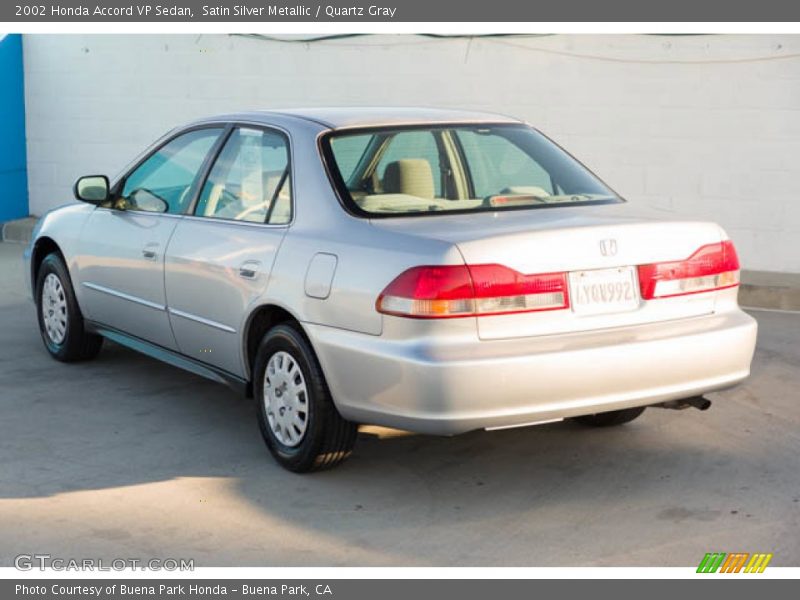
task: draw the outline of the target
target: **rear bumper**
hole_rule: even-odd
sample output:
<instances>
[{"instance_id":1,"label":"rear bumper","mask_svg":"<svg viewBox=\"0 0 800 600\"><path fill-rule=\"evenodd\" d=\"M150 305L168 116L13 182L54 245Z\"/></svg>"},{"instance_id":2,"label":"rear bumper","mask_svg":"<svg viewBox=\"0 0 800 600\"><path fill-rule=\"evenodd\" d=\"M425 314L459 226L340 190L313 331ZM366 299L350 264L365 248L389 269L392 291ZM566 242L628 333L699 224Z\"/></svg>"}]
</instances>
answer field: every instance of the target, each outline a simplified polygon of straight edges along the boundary
<instances>
[{"instance_id":1,"label":"rear bumper","mask_svg":"<svg viewBox=\"0 0 800 600\"><path fill-rule=\"evenodd\" d=\"M310 324L305 325L317 352L337 407L344 417L357 422L389 426L424 433L450 435L477 429L516 426L542 421L652 404L697 395L732 386L748 376L756 341L757 326L755 320L737 308L729 312L690 319L594 332L507 340L465 342L459 344L435 345L429 340L391 340Z\"/></svg>"}]
</instances>

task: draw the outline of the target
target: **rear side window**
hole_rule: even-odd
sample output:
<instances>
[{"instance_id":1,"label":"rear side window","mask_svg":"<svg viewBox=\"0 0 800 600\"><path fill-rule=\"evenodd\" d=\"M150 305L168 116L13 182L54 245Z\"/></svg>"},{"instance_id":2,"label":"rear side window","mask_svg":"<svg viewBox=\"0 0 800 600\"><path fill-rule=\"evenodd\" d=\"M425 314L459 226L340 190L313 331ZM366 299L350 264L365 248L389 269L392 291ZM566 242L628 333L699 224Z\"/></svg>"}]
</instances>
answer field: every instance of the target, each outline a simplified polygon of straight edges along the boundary
<instances>
[{"instance_id":1,"label":"rear side window","mask_svg":"<svg viewBox=\"0 0 800 600\"><path fill-rule=\"evenodd\" d=\"M274 131L242 127L233 130L216 160L204 185L195 212L195 216L257 223L286 224L291 220L291 183L288 140L283 134Z\"/></svg>"},{"instance_id":2,"label":"rear side window","mask_svg":"<svg viewBox=\"0 0 800 600\"><path fill-rule=\"evenodd\" d=\"M181 214L190 200L190 191L201 167L214 143L222 132L223 128L206 128L187 132L169 141L127 175L119 199L115 202L123 202L126 209L153 212L164 212L172 214Z\"/></svg>"}]
</instances>

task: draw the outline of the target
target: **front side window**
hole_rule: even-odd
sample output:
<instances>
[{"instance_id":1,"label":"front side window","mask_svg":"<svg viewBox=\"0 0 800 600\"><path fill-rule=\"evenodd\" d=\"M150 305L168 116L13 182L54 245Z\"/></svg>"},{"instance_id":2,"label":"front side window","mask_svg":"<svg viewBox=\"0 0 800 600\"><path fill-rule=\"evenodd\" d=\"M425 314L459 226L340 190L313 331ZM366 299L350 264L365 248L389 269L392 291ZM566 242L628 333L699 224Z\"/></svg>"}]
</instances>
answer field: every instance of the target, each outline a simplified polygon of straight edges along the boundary
<instances>
[{"instance_id":1,"label":"front side window","mask_svg":"<svg viewBox=\"0 0 800 600\"><path fill-rule=\"evenodd\" d=\"M169 141L146 159L126 177L121 193L115 201L117 206L130 210L179 214L183 212L190 200L190 191L201 167L214 143L222 132L223 128L203 128L185 133Z\"/></svg>"},{"instance_id":2,"label":"front side window","mask_svg":"<svg viewBox=\"0 0 800 600\"><path fill-rule=\"evenodd\" d=\"M197 216L257 223L286 224L291 220L291 183L288 141L284 135L274 131L241 127L234 130L226 142L203 187L195 212Z\"/></svg>"},{"instance_id":3,"label":"front side window","mask_svg":"<svg viewBox=\"0 0 800 600\"><path fill-rule=\"evenodd\" d=\"M488 125L438 126L332 133L323 140L323 151L341 195L357 214L381 216L430 214L450 211L471 212L532 208L589 203L610 203L622 200L583 166L544 136L524 125Z\"/></svg>"}]
</instances>

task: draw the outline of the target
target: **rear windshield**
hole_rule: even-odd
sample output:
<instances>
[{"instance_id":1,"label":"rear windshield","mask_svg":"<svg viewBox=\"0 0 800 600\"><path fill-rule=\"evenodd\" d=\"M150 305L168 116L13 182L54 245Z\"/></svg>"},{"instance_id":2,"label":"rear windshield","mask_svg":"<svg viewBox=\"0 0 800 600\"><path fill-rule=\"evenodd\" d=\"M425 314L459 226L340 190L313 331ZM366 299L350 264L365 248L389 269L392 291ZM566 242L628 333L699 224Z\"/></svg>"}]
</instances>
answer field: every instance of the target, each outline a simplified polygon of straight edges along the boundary
<instances>
[{"instance_id":1,"label":"rear windshield","mask_svg":"<svg viewBox=\"0 0 800 600\"><path fill-rule=\"evenodd\" d=\"M331 133L323 141L323 151L337 187L352 212L367 216L405 216L455 212L470 212L541 208L555 206L620 202L618 196L571 156L534 129L521 125L496 125L387 128Z\"/></svg>"}]
</instances>

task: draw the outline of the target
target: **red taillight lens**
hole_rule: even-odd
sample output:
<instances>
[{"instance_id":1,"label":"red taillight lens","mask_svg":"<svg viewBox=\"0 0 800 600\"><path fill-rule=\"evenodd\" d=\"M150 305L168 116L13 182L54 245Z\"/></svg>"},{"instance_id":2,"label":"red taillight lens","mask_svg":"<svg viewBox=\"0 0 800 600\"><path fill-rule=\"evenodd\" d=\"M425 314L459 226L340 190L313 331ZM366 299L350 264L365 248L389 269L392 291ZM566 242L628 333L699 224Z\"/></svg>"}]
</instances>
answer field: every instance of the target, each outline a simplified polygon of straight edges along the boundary
<instances>
[{"instance_id":1,"label":"red taillight lens","mask_svg":"<svg viewBox=\"0 0 800 600\"><path fill-rule=\"evenodd\" d=\"M739 262L735 248L731 240L703 246L687 259L679 261L640 265L638 269L642 298L646 300L704 292L736 286L739 282Z\"/></svg>"},{"instance_id":2,"label":"red taillight lens","mask_svg":"<svg viewBox=\"0 0 800 600\"><path fill-rule=\"evenodd\" d=\"M493 315L569 308L566 273L526 275L504 266L495 264L483 265L429 266L414 267L404 272L391 282L378 298L376 305L378 311L387 314L418 318L443 318Z\"/></svg>"}]
</instances>

